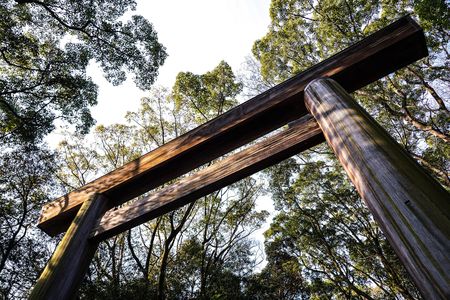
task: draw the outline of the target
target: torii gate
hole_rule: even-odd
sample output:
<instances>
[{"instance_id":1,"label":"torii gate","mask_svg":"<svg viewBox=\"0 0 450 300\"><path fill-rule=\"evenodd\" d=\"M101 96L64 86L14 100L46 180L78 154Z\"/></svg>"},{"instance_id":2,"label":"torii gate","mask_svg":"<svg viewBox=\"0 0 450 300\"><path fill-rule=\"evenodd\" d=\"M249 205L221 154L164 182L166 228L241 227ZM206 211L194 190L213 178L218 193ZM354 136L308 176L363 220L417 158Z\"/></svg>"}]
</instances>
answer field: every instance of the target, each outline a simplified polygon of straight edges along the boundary
<instances>
[{"instance_id":1,"label":"torii gate","mask_svg":"<svg viewBox=\"0 0 450 300\"><path fill-rule=\"evenodd\" d=\"M450 194L424 170L348 94L392 72L428 55L423 31L411 17L406 16L320 63L135 160L44 206L37 226L51 236L67 231L31 292L30 299L69 299L75 294L100 241L164 214L322 142L326 139L416 284L426 299L450 299ZM210 166L142 199L117 209L111 209L253 140L288 123L288 128L240 152L233 154Z\"/></svg>"}]
</instances>

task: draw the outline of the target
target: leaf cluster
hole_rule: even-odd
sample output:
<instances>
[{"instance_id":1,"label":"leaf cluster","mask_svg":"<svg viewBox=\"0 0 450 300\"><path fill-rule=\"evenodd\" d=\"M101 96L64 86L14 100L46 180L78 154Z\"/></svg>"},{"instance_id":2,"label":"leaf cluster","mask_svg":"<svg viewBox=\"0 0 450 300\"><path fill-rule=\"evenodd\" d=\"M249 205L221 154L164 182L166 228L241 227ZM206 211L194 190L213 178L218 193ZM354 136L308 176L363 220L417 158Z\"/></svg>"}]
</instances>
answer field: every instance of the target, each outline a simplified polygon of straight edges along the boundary
<instances>
[{"instance_id":1,"label":"leaf cluster","mask_svg":"<svg viewBox=\"0 0 450 300\"><path fill-rule=\"evenodd\" d=\"M80 133L86 133L94 123L88 108L97 103L97 86L86 73L87 64L94 60L101 66L107 79L115 85L122 83L126 78L128 73L134 74L134 80L139 88L148 89L155 80L159 66L163 63L167 55L164 48L158 41L156 32L148 21L141 16L133 16L125 23L121 19L125 12L135 9L135 1L59 1L7 0L0 3L0 92L0 135L3 141L16 142L33 142L40 139L53 130L55 120L60 119L75 125Z\"/></svg>"}]
</instances>

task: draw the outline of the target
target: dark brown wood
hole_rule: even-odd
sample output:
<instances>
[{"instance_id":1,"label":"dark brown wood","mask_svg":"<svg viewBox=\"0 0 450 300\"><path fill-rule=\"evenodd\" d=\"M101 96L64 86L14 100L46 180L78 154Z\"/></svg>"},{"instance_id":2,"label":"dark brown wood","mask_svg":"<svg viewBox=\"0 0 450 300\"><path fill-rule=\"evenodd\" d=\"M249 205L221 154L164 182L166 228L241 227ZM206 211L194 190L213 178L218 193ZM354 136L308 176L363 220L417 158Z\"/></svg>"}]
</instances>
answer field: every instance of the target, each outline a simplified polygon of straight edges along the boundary
<instances>
[{"instance_id":1,"label":"dark brown wood","mask_svg":"<svg viewBox=\"0 0 450 300\"><path fill-rule=\"evenodd\" d=\"M88 239L89 235L99 216L104 212L106 201L102 195L94 194L83 202L83 204L60 243L59 243L52 256L39 278L30 295L30 299L37 300L53 300L70 299L74 298L83 277L88 268L98 246L98 242Z\"/></svg>"},{"instance_id":2,"label":"dark brown wood","mask_svg":"<svg viewBox=\"0 0 450 300\"><path fill-rule=\"evenodd\" d=\"M306 106L318 122L328 143L332 148L361 196L364 200L401 260L426 299L450 299L450 194L435 180L424 171L392 137L365 112L337 82L330 79L316 79L305 89L305 100Z\"/></svg>"},{"instance_id":3,"label":"dark brown wood","mask_svg":"<svg viewBox=\"0 0 450 300\"><path fill-rule=\"evenodd\" d=\"M349 91L353 91L427 55L427 51L422 30L408 15L311 68L261 94L155 150L99 178L79 189L59 198L43 207L38 227L47 233L53 235L65 231L83 202L94 193L104 193L110 200L109 207L121 204L131 199L251 141L307 113L302 101L297 100L302 97L304 88L309 81L322 76L332 77Z\"/></svg>"},{"instance_id":4,"label":"dark brown wood","mask_svg":"<svg viewBox=\"0 0 450 300\"><path fill-rule=\"evenodd\" d=\"M240 152L231 155L218 162L163 189L135 202L107 212L101 219L91 235L95 239L100 240L110 237L157 217L250 175L254 173L324 141L324 138L318 125L311 115L306 115L299 120L290 124L289 128L262 141Z\"/></svg>"}]
</instances>

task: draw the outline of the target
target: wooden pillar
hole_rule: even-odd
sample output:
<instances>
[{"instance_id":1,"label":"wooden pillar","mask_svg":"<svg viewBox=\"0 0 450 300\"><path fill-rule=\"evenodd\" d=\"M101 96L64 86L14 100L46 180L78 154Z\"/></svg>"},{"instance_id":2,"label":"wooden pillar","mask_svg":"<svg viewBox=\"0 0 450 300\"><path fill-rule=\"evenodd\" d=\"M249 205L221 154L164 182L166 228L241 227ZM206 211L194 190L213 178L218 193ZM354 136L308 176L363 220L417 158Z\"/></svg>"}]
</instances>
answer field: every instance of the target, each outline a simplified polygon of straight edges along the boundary
<instances>
[{"instance_id":1,"label":"wooden pillar","mask_svg":"<svg viewBox=\"0 0 450 300\"><path fill-rule=\"evenodd\" d=\"M320 78L311 82L305 90L305 103L307 108L316 119L323 132L326 139L385 234L425 299L450 299L450 194L417 164L399 144L361 107L352 98L336 81L326 78Z\"/></svg>"},{"instance_id":2,"label":"wooden pillar","mask_svg":"<svg viewBox=\"0 0 450 300\"><path fill-rule=\"evenodd\" d=\"M55 250L51 258L39 278L30 295L30 299L61 300L74 298L80 284L86 272L98 246L98 242L95 242L88 239L91 231L97 219L104 211L107 202L104 196L100 194L95 194L90 196L88 200L84 202L63 238Z\"/></svg>"}]
</instances>

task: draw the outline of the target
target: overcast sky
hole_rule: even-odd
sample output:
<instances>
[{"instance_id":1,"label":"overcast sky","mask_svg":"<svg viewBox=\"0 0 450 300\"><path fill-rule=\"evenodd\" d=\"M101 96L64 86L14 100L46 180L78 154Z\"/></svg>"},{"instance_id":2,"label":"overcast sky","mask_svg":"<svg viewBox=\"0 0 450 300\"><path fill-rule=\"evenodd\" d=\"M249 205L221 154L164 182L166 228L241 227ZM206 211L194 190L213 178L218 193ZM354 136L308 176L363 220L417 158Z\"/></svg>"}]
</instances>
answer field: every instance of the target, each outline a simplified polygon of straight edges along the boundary
<instances>
[{"instance_id":1,"label":"overcast sky","mask_svg":"<svg viewBox=\"0 0 450 300\"><path fill-rule=\"evenodd\" d=\"M250 54L253 42L266 34L270 20L269 13L270 0L167 0L163 1L149 0L138 1L137 10L133 13L143 15L151 22L158 33L159 40L166 48L169 55L161 69L156 84L171 88L178 72L183 71L188 71L198 74L202 74L214 68L222 59L230 64L235 72L240 68L246 56ZM114 87L106 81L98 68L92 66L87 70L89 74L99 86L98 105L91 110L98 124L110 124L124 121L124 116L127 111L137 110L140 98L147 94L136 88L131 80L120 86Z\"/></svg>"}]
</instances>

